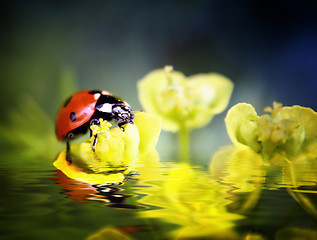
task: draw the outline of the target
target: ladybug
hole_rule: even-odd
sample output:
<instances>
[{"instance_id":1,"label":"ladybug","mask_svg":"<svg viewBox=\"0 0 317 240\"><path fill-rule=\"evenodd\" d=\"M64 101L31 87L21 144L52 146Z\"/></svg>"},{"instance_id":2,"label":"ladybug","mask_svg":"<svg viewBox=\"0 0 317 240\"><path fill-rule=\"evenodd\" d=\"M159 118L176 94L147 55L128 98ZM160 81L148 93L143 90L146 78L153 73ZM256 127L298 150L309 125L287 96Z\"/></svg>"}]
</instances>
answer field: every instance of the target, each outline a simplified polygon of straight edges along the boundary
<instances>
[{"instance_id":1,"label":"ladybug","mask_svg":"<svg viewBox=\"0 0 317 240\"><path fill-rule=\"evenodd\" d=\"M127 102L107 91L95 90L81 90L69 97L64 103L59 110L56 119L56 135L59 140L66 140L67 146L66 150L69 154L70 146L69 141L79 135L86 133L90 126L94 124L98 124L100 118L108 121L115 120L118 126L124 131L123 125L129 123L133 124L134 115L131 112L131 108ZM95 150L95 147L97 136L94 136L93 151Z\"/></svg>"}]
</instances>

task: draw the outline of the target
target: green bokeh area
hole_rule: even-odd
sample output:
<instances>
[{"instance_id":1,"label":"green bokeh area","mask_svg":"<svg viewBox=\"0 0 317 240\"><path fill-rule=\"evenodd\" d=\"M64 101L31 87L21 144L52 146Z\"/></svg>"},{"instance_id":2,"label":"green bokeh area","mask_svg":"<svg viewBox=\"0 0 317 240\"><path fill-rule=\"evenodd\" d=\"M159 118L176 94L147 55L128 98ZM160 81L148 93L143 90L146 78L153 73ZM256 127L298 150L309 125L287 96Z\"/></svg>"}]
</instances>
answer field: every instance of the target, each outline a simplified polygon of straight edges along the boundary
<instances>
[{"instance_id":1,"label":"green bokeh area","mask_svg":"<svg viewBox=\"0 0 317 240\"><path fill-rule=\"evenodd\" d=\"M59 152L65 149L65 144L58 142L55 136L55 117L61 103L71 94L80 89L104 89L114 93L127 101L135 111L142 109L138 98L137 81L153 70L169 65L188 76L200 73L217 72L231 79L235 86L228 108L240 102L250 103L259 111L276 100L288 106L297 104L316 110L317 43L316 16L317 4L313 1L220 1L182 1L175 0L154 2L102 1L91 2L57 1L1 1L0 56L0 82L1 86L0 103L0 179L2 192L0 198L0 239L10 240L17 239L86 239L109 226L134 239L173 239L181 223L184 236L192 231L188 226L194 222L193 229L198 232L203 222L183 219L179 225L169 221L174 212L180 218L185 211L195 215L197 209L203 214L200 203L208 204L208 198L200 192L213 194L213 190L206 187L205 175L210 174L207 168L213 155L223 146L230 144L224 122L227 110L216 116L210 124L191 133L190 143L191 161L195 166L192 170L197 181L181 185L183 176L174 176L173 183L176 187L168 189L167 171L179 168L172 165L177 154L175 133L162 132L157 147L160 159L167 166L156 171L162 171L162 179L149 179L139 182L135 175L123 184L112 188L84 185L67 178L52 165ZM314 239L317 227L316 214L316 180L296 189L281 183L284 176L279 168L271 168L264 174L258 169L254 172L254 162L244 159L244 169L239 168L235 158L224 170L235 169L225 182L218 179L215 184L221 193L212 200L228 211L224 216L235 214L243 216L233 221L220 217L231 228L219 233L212 233L211 239L243 239L253 236L259 239L289 239L299 237ZM263 185L257 185L253 179L262 179L266 176L270 176ZM155 217L147 218L142 215L148 211ZM307 169L303 168L296 173L304 176ZM171 215L164 216L166 209L172 209ZM220 219L215 213L215 223ZM82 142L87 135L76 142Z\"/></svg>"},{"instance_id":2,"label":"green bokeh area","mask_svg":"<svg viewBox=\"0 0 317 240\"><path fill-rule=\"evenodd\" d=\"M160 1L156 3L133 3L112 1L91 3L86 2L34 1L30 2L14 1L2 1L0 75L1 87L0 105L2 112L0 119L6 124L12 120L8 116L10 111L20 107L28 112L23 102L27 94L32 97L53 121L60 105L67 96L79 89L95 88L108 90L127 100L135 111L141 109L137 94L136 82L151 71L172 64L175 70L183 72L187 76L199 73L217 72L234 81L235 87L229 107L239 102L250 102L257 110L269 105L275 100L287 105L297 104L315 109L316 71L316 19L315 14L316 4L310 1L288 3L269 1L259 1L255 3L244 1L238 3L232 0L225 3L221 1L201 1L193 3L176 1ZM201 163L206 164L206 159L221 146L229 143L223 123L225 112L213 119L213 124L193 133L192 137L197 144L191 148ZM174 157L176 153L173 149L173 137L164 132L158 147L164 158Z\"/></svg>"}]
</instances>

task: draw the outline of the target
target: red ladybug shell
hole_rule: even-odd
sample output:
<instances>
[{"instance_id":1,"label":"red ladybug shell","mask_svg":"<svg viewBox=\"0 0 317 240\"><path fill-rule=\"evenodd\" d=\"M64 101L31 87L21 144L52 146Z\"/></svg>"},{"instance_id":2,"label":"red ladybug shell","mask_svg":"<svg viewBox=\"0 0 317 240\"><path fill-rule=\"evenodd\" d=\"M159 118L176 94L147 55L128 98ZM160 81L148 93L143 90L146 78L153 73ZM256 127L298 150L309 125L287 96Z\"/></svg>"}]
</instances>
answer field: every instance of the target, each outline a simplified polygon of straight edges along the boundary
<instances>
[{"instance_id":1,"label":"red ladybug shell","mask_svg":"<svg viewBox=\"0 0 317 240\"><path fill-rule=\"evenodd\" d=\"M95 106L97 101L102 94L97 92L94 93L90 90L83 90L76 93L69 98L60 109L57 116L56 121L56 134L58 139L61 140L65 139L67 137L68 133L81 126L84 124L88 123L91 118L95 112Z\"/></svg>"}]
</instances>

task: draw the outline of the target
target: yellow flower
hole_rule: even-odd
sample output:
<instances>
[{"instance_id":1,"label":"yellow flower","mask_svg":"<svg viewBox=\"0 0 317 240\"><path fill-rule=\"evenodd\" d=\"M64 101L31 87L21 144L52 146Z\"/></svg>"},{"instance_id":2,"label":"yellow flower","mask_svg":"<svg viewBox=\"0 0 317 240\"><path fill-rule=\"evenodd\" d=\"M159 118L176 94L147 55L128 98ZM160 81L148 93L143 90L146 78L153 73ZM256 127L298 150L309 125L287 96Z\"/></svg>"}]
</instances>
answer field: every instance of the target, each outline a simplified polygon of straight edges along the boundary
<instances>
[{"instance_id":1,"label":"yellow flower","mask_svg":"<svg viewBox=\"0 0 317 240\"><path fill-rule=\"evenodd\" d=\"M242 145L250 147L253 151L262 155L264 159L268 160L273 159L276 154L282 155L288 158L292 158L302 152L308 144L317 139L317 123L316 125L317 115L312 109L299 106L285 107L278 103L273 103L273 108L265 108L266 115L258 116L252 105L244 103L239 103L229 110L225 120L226 125L229 136L235 145Z\"/></svg>"},{"instance_id":2,"label":"yellow flower","mask_svg":"<svg viewBox=\"0 0 317 240\"><path fill-rule=\"evenodd\" d=\"M135 115L134 124L127 124L123 132L119 127L112 128L109 122L100 119L100 125L95 125L91 126L92 133L92 137L88 140L80 144L75 145L71 145L70 155L72 163L67 162L65 152L61 153L54 165L56 167L65 173L70 178L94 184L116 183L124 180L124 175L133 171L137 171L140 166L140 162L150 159L159 159L155 149L161 128L159 118L150 114L140 112ZM95 151L92 150L94 140L94 135L97 135Z\"/></svg>"},{"instance_id":3,"label":"yellow flower","mask_svg":"<svg viewBox=\"0 0 317 240\"><path fill-rule=\"evenodd\" d=\"M190 77L185 77L182 72L173 71L172 66L166 66L165 69L159 69L151 72L138 82L139 100L146 111L156 114L162 118L162 125L165 130L170 131L178 131L183 128L189 129L202 127L210 122L214 115L221 113L227 107L233 88L233 83L225 77L219 74L214 73L194 75Z\"/></svg>"}]
</instances>

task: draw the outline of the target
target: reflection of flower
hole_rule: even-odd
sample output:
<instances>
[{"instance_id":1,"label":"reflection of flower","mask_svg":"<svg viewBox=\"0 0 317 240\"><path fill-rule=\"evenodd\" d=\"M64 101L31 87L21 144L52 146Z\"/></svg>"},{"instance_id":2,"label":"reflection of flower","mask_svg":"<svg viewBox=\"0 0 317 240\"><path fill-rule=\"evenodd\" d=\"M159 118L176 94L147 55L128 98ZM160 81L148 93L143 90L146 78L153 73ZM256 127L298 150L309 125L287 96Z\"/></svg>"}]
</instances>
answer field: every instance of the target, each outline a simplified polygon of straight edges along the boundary
<instances>
[{"instance_id":1,"label":"reflection of flower","mask_svg":"<svg viewBox=\"0 0 317 240\"><path fill-rule=\"evenodd\" d=\"M71 146L70 156L72 160L72 164L65 160L65 152L62 152L57 160L54 164L57 168L64 172L70 178L94 184L99 184L115 182L121 182L124 178L124 174L128 173L139 167L141 161L145 160L143 156L157 158L155 147L157 141L160 133L160 119L152 115L141 112L136 114L134 124L128 124L123 132L119 127L110 129L111 124L106 121L101 120L100 126L92 126L92 135L91 139L83 143ZM95 134L97 134L97 139L95 151L92 150Z\"/></svg>"},{"instance_id":2,"label":"reflection of flower","mask_svg":"<svg viewBox=\"0 0 317 240\"><path fill-rule=\"evenodd\" d=\"M132 195L124 193L124 188L119 186L123 184L100 184L94 185L86 183L87 181L87 177L85 182L75 180L68 177L62 172L60 170L56 170L53 179L55 183L60 185L63 189L60 193L64 194L71 199L78 203L82 203L88 200L93 201L98 201L104 203L108 206L119 208L121 207L126 208L131 206L135 209L135 205L130 205L126 203L126 199L128 199ZM105 178L102 174L101 176ZM114 178L113 176L112 183Z\"/></svg>"},{"instance_id":3,"label":"reflection of flower","mask_svg":"<svg viewBox=\"0 0 317 240\"><path fill-rule=\"evenodd\" d=\"M181 226L171 234L180 238L203 237L216 236L220 234L224 236L230 236L234 235L230 228L234 226L233 221L243 217L240 215L227 212L226 206L231 202L228 198L228 188L210 179L207 173L193 168L187 164L176 164L169 169L164 180L156 184L138 191L138 193L147 195L140 200L141 203L154 206L161 207L158 209L139 212L144 217L161 218L169 222Z\"/></svg>"},{"instance_id":4,"label":"reflection of flower","mask_svg":"<svg viewBox=\"0 0 317 240\"><path fill-rule=\"evenodd\" d=\"M163 129L170 131L177 131L183 128L191 129L204 126L211 120L214 115L222 112L226 107L229 101L233 87L232 82L224 76L215 73L195 75L187 78L180 72L172 71L172 67L167 66L163 69L156 70L151 72L147 75L138 83L139 97L142 105L146 111L159 115L162 119Z\"/></svg>"},{"instance_id":5,"label":"reflection of flower","mask_svg":"<svg viewBox=\"0 0 317 240\"><path fill-rule=\"evenodd\" d=\"M87 240L104 240L108 239L117 240L131 240L132 238L119 229L114 227L107 227L87 238Z\"/></svg>"},{"instance_id":6,"label":"reflection of flower","mask_svg":"<svg viewBox=\"0 0 317 240\"><path fill-rule=\"evenodd\" d=\"M228 147L216 153L213 157L212 161L210 165L210 170L214 178L221 178L222 182L231 185L237 189L234 191L241 192L249 192L255 190L259 184L265 183L265 170L263 167L263 162L260 156L248 148Z\"/></svg>"},{"instance_id":7,"label":"reflection of flower","mask_svg":"<svg viewBox=\"0 0 317 240\"><path fill-rule=\"evenodd\" d=\"M235 202L233 208L235 212L243 213L252 208L256 205L261 195L261 189L266 179L265 180L266 173L261 156L255 153L248 148L231 146L218 151L213 157L210 166L210 171L214 180L219 180L223 183L232 187L234 192L242 192L246 193L244 200Z\"/></svg>"},{"instance_id":8,"label":"reflection of flower","mask_svg":"<svg viewBox=\"0 0 317 240\"><path fill-rule=\"evenodd\" d=\"M276 239L281 240L290 240L307 239L317 239L317 231L315 230L298 228L292 227L287 227L289 228L285 228L278 231L276 235Z\"/></svg>"},{"instance_id":9,"label":"reflection of flower","mask_svg":"<svg viewBox=\"0 0 317 240\"><path fill-rule=\"evenodd\" d=\"M76 202L81 203L85 202L88 196L94 195L95 194L99 192L91 185L80 181L79 181L69 178L59 170L56 170L55 175L54 173L54 178L52 178L55 182L63 187L63 193L67 194L68 195L70 199L74 199Z\"/></svg>"}]
</instances>

